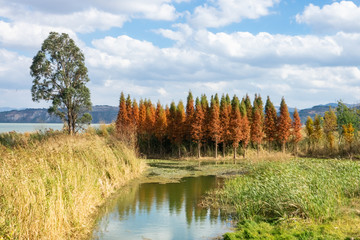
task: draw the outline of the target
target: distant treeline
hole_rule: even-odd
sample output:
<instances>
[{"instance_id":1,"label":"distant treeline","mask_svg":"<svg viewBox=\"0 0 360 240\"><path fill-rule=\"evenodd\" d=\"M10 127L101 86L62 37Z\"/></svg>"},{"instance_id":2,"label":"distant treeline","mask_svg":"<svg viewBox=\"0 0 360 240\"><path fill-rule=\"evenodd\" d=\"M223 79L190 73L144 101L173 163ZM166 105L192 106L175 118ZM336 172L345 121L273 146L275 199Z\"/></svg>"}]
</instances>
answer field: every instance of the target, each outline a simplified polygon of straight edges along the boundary
<instances>
[{"instance_id":1,"label":"distant treeline","mask_svg":"<svg viewBox=\"0 0 360 240\"><path fill-rule=\"evenodd\" d=\"M235 94L231 100L228 94L222 95L220 100L218 94L210 97L210 104L205 93L194 100L193 95L189 92L185 107L183 102L179 101L177 105L173 102L165 107L159 102L155 105L149 100L140 100L139 104L128 95L127 100L122 92L120 98L119 111L116 122L116 130L120 137L128 138L135 137L141 153L148 155L165 155L173 154L176 150L178 157L195 155L193 149L194 145L198 146L195 154L199 157L203 154L213 154L217 158L219 144L224 157L230 149L235 157L239 150L245 156L249 144L259 150L265 141L269 148L280 148L284 151L288 142L292 142L296 145L302 139L301 130L301 123L297 110L295 110L292 122L284 97L281 101L279 117L269 96L266 101L265 110L261 96L256 94L252 104L248 94L240 100Z\"/></svg>"},{"instance_id":2,"label":"distant treeline","mask_svg":"<svg viewBox=\"0 0 360 240\"><path fill-rule=\"evenodd\" d=\"M116 122L116 130L119 136L125 139L133 139L142 154L153 157L168 155L181 157L209 155L217 158L219 147L224 157L231 152L236 159L236 153L241 152L245 158L249 146L258 150L264 147L270 150L276 150L289 151L294 153L311 154L317 153L321 150L342 151L352 152L359 125L359 113L356 109L352 109L340 102L335 111L329 107L329 111L325 113L324 117L317 115L313 119L309 117L303 130L298 112L296 108L291 119L284 97L280 105L280 111L277 115L275 107L268 96L264 107L262 97L256 93L252 103L248 94L240 100L235 94L231 100L228 94L223 94L220 98L217 93L208 100L206 95L204 94L194 100L193 94L189 92L186 105L180 100L177 105L173 102L165 107L159 102L155 105L149 100L140 100L139 104L128 95L127 98L121 93L118 116Z\"/></svg>"}]
</instances>

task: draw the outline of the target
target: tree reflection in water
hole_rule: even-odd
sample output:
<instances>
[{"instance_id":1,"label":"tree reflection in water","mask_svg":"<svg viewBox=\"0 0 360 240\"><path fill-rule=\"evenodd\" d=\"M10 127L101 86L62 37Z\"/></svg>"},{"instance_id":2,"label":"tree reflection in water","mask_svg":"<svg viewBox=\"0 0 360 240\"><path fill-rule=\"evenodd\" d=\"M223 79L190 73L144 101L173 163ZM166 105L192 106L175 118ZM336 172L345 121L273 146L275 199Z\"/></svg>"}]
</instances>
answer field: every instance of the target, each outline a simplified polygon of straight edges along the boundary
<instances>
[{"instance_id":1,"label":"tree reflection in water","mask_svg":"<svg viewBox=\"0 0 360 240\"><path fill-rule=\"evenodd\" d=\"M215 188L224 181L222 178L218 178L214 176L202 176L185 178L179 183L169 183L165 184L151 183L138 184L132 187L118 197L113 203L109 205L104 216L99 222L98 226L99 230L94 235L94 239L122 239L122 237L129 239L140 239L144 238L149 239L209 239L221 235L230 230L230 223L226 221L226 216L221 215L218 210L201 208L199 204L205 192Z\"/></svg>"}]
</instances>

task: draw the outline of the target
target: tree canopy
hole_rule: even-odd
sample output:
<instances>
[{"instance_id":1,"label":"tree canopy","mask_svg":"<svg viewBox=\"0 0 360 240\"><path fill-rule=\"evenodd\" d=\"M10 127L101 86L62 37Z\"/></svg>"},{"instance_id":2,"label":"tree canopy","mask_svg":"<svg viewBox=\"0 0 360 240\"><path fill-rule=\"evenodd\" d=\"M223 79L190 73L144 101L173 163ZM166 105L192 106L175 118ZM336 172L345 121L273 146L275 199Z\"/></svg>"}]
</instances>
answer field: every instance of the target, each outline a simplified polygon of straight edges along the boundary
<instances>
[{"instance_id":1,"label":"tree canopy","mask_svg":"<svg viewBox=\"0 0 360 240\"><path fill-rule=\"evenodd\" d=\"M51 32L48 37L43 43L41 49L34 57L30 69L30 73L33 78L33 83L31 91L33 101L41 101L39 100L51 101L52 104L49 109L49 112L58 115L67 125L69 134L75 133L80 129L83 124L90 123L92 119L90 114L87 112L91 110L90 90L85 85L89 80L85 63L85 58L83 54L72 39L65 33L60 34L55 32Z\"/></svg>"}]
</instances>

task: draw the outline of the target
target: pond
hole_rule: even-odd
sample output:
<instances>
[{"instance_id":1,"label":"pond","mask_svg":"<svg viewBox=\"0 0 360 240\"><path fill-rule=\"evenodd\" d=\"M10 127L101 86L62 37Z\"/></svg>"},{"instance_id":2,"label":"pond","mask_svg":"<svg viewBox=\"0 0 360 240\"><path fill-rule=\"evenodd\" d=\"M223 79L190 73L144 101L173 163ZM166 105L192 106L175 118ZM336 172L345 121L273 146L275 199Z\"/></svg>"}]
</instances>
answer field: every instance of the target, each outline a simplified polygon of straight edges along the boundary
<instances>
[{"instance_id":1,"label":"pond","mask_svg":"<svg viewBox=\"0 0 360 240\"><path fill-rule=\"evenodd\" d=\"M231 230L232 225L227 216L222 215L218 210L214 210L202 208L199 205L205 192L215 188L224 181L223 179L215 176L203 176L199 177L190 177L184 178L178 183L169 183L165 184L151 183L135 184L124 191L106 207L105 213L98 223L97 229L94 233L93 238L105 240L124 239L171 240L213 239L219 237L223 234Z\"/></svg>"}]
</instances>

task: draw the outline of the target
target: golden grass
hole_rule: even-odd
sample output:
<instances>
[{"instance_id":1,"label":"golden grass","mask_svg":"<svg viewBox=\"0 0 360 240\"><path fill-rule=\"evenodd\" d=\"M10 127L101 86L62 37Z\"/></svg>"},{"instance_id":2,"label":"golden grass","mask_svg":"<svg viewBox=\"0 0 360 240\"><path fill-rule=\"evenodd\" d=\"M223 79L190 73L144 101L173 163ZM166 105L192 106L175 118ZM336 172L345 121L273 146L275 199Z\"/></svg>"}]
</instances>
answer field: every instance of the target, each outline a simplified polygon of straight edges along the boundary
<instances>
[{"instance_id":1,"label":"golden grass","mask_svg":"<svg viewBox=\"0 0 360 240\"><path fill-rule=\"evenodd\" d=\"M45 141L14 149L6 148L0 145L0 239L79 239L88 237L94 225L94 219L96 215L98 206L104 203L105 199L121 186L133 178L138 176L145 170L145 163L137 159L133 151L119 142L106 140L107 139L91 134L84 134L80 136L56 136Z\"/></svg>"}]
</instances>

